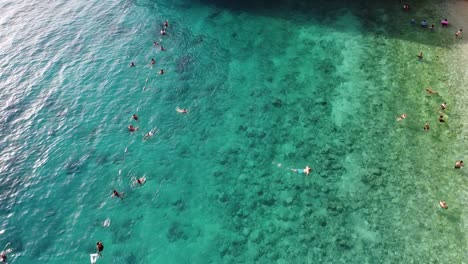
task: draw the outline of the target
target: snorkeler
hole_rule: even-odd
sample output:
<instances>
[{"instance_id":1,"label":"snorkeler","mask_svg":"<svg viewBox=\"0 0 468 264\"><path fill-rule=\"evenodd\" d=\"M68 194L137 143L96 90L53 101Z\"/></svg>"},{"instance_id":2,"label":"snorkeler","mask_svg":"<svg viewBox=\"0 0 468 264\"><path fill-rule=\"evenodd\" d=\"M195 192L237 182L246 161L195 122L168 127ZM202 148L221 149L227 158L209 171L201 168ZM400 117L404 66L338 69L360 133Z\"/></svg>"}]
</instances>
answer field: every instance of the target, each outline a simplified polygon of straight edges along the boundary
<instances>
[{"instance_id":1,"label":"snorkeler","mask_svg":"<svg viewBox=\"0 0 468 264\"><path fill-rule=\"evenodd\" d=\"M464 164L462 160L458 161L457 162L456 160L455 165L454 167L457 169L460 169L464 167Z\"/></svg>"},{"instance_id":2,"label":"snorkeler","mask_svg":"<svg viewBox=\"0 0 468 264\"><path fill-rule=\"evenodd\" d=\"M189 110L184 108L185 109L181 109L178 107L177 106L175 110L179 113L181 113L185 114L189 112Z\"/></svg>"},{"instance_id":3,"label":"snorkeler","mask_svg":"<svg viewBox=\"0 0 468 264\"><path fill-rule=\"evenodd\" d=\"M312 169L308 166L305 167L307 168L301 169L292 169L290 170L299 174L305 173L306 175L310 175L308 174L310 173Z\"/></svg>"},{"instance_id":4,"label":"snorkeler","mask_svg":"<svg viewBox=\"0 0 468 264\"><path fill-rule=\"evenodd\" d=\"M405 113L403 113L403 114L395 120L400 121L407 118L407 114Z\"/></svg>"}]
</instances>

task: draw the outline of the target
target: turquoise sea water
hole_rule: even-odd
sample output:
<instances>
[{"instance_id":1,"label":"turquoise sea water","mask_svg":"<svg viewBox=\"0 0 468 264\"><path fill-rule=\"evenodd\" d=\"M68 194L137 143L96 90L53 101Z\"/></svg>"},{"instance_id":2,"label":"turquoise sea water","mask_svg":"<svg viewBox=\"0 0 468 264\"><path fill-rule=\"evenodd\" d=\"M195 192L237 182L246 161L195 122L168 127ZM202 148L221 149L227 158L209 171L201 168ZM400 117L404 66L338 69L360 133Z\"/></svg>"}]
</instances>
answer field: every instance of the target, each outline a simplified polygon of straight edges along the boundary
<instances>
[{"instance_id":1,"label":"turquoise sea water","mask_svg":"<svg viewBox=\"0 0 468 264\"><path fill-rule=\"evenodd\" d=\"M269 5L207 1L98 1L0 2L2 32L0 36L0 110L2 118L0 134L0 213L1 217L0 244L12 249L8 263L89 263L89 253L94 253L96 241L103 241L105 248L100 263L466 263L468 185L465 170L453 170L454 161L466 157L467 116L463 91L466 80L460 46L465 41L453 39L455 27L429 32L409 24L410 17L435 21L449 14L445 5L429 1L416 2L411 13L402 13L399 4L320 2L274 2ZM308 166L314 168L310 176L292 173L289 169ZM446 124L438 123L441 102L447 102ZM132 188L132 178L146 176L147 184ZM159 31L164 20L169 19L168 36L160 37ZM124 200L110 198L113 188L125 193ZM143 135L154 128L160 132L145 142ZM446 200L450 210L438 209L439 200ZM429 96L423 90L430 86L440 94ZM177 114L175 107L191 109L187 115ZM153 47L153 41L161 42L166 52ZM396 117L406 112L409 118L397 123ZM126 126L133 124L140 130L130 134ZM430 132L423 132L424 122L430 122ZM419 63L416 56L422 50L425 59ZM130 120L133 113L139 115L139 122ZM108 228L102 225L107 218L112 222ZM157 62L151 69L151 58ZM133 60L137 67L128 67Z\"/></svg>"}]
</instances>

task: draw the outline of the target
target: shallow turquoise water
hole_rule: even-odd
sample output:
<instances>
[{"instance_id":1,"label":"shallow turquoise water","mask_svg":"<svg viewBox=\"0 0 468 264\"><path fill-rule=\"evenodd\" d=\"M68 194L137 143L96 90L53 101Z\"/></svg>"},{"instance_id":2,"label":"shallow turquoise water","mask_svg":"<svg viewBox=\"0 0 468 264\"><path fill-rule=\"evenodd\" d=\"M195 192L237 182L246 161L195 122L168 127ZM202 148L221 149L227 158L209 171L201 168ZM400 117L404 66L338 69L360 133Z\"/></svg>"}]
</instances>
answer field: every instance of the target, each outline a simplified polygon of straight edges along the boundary
<instances>
[{"instance_id":1,"label":"shallow turquoise water","mask_svg":"<svg viewBox=\"0 0 468 264\"><path fill-rule=\"evenodd\" d=\"M451 31L438 29L432 34L408 25L409 17L436 19L445 12L443 4L430 9L430 2L420 2L418 12L402 15L397 6L376 4L366 9L357 4L351 6L335 3L320 7L305 4L296 6L279 4L267 9L188 1L130 1L62 3L2 3L3 15L0 22L5 31L0 39L2 123L1 136L1 244L13 249L10 263L87 263L97 240L103 241L105 249L99 263L448 263L466 262L465 202L467 198L466 172L453 170L453 160L463 159L466 151L466 114L461 93L465 79L461 60L454 59L459 51ZM439 104L448 102L447 124L438 124ZM293 174L288 168L302 168L306 165L315 169L310 176ZM144 175L149 179L143 187L131 187L132 178ZM160 25L166 18L171 23L166 37L159 36ZM125 192L124 201L110 198L113 188ZM147 141L142 140L144 134L155 127L161 132ZM438 200L447 200L449 211L438 210ZM189 115L176 114L175 107L190 108ZM440 95L428 96L423 92L429 85ZM151 44L160 40L167 51L159 51ZM140 128L131 135L126 128L130 123ZM394 119L406 112L409 118L399 123ZM422 63L415 58L420 50L426 55ZM423 132L424 121L430 121L430 132ZM102 227L106 217L112 221L108 228ZM132 113L139 115L139 122L131 122ZM157 59L156 67L150 68L151 57ZM136 61L136 68L128 67L131 61Z\"/></svg>"}]
</instances>

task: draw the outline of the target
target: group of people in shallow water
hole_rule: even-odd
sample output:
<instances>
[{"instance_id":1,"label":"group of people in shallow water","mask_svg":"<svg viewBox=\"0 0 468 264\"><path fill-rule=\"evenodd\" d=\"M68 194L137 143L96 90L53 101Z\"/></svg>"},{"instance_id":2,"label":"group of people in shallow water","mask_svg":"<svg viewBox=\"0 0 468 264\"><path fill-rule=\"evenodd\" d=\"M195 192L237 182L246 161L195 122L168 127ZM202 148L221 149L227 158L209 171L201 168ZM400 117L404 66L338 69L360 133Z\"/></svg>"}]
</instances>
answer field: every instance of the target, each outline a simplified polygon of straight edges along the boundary
<instances>
[{"instance_id":1,"label":"group of people in shallow water","mask_svg":"<svg viewBox=\"0 0 468 264\"><path fill-rule=\"evenodd\" d=\"M442 102L439 109L442 111L438 119L439 123L446 123L443 112L447 109L447 102ZM464 167L464 164L462 160L456 160L454 167L456 169L460 169ZM448 19L444 19L440 21L441 27L448 27L449 25ZM398 117L397 117L396 121L401 121L407 118L409 116L405 113L404 113ZM444 201L439 201L439 206L444 209L448 209L448 204ZM429 87L430 88L426 88L426 92L430 95L438 94L438 92L433 90ZM423 127L424 131L428 132L430 128L428 120L426 121ZM462 36L462 29L460 29L455 33L455 37L458 38ZM407 4L403 4L403 11L409 11L411 7ZM428 24L426 20L421 21L421 27L427 28ZM421 61L423 60L423 54L421 51L417 56L418 60ZM413 25L417 22L412 18L410 23ZM429 28L433 31L436 25L433 25Z\"/></svg>"},{"instance_id":2,"label":"group of people in shallow water","mask_svg":"<svg viewBox=\"0 0 468 264\"><path fill-rule=\"evenodd\" d=\"M133 178L132 182L132 186L140 186L146 183L146 177L140 177L138 178ZM152 129L143 136L143 140L145 141L149 139L156 134L159 133L159 129ZM115 198L124 199L125 194L114 189L112 192L111 198ZM167 30L169 26L168 20L165 20L162 28L160 32L161 36L165 36L167 34ZM96 247L98 256L101 256L101 252L105 249L103 243L100 241L96 243ZM176 107L175 109L177 113L184 114L188 114L190 109ZM127 128L130 133L137 132L139 128L130 123ZM159 50L163 51L167 50L159 43L155 41L153 43L155 47L159 47ZM131 118L132 121L139 122L139 118L137 114L133 114ZM151 69L156 63L156 61L153 57L151 60ZM136 67L136 63L131 61L130 67ZM163 69L159 69L159 74L162 75L165 73ZM6 261L6 254L5 259ZM2 257L3 260L3 254Z\"/></svg>"},{"instance_id":3,"label":"group of people in shallow water","mask_svg":"<svg viewBox=\"0 0 468 264\"><path fill-rule=\"evenodd\" d=\"M424 19L420 22L420 26L423 28L428 28L432 31L435 31L435 25L433 24L429 27L426 19ZM440 24L442 28L448 27L449 26L449 22L447 18L440 20ZM406 3L402 6L403 11L410 11L410 5ZM463 29L459 29L455 34L455 37L458 38L462 36ZM413 17L410 21L411 26L412 25L416 25L416 21Z\"/></svg>"}]
</instances>

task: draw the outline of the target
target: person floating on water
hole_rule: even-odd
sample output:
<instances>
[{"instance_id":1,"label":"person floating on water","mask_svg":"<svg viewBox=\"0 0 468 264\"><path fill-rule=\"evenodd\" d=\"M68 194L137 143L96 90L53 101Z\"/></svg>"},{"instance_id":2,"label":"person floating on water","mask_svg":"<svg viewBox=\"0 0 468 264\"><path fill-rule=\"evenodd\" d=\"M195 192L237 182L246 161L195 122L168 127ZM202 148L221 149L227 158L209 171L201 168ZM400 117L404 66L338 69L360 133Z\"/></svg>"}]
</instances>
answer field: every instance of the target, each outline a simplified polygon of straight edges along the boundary
<instances>
[{"instance_id":1,"label":"person floating on water","mask_svg":"<svg viewBox=\"0 0 468 264\"><path fill-rule=\"evenodd\" d=\"M423 53L421 51L417 56L419 61L422 61L423 57Z\"/></svg>"},{"instance_id":2,"label":"person floating on water","mask_svg":"<svg viewBox=\"0 0 468 264\"><path fill-rule=\"evenodd\" d=\"M429 131L430 127L429 128L429 124L427 121L424 126L424 131L427 131L425 132Z\"/></svg>"},{"instance_id":3,"label":"person floating on water","mask_svg":"<svg viewBox=\"0 0 468 264\"><path fill-rule=\"evenodd\" d=\"M456 39L457 38L462 36L462 29L458 30L455 34Z\"/></svg>"},{"instance_id":4,"label":"person floating on water","mask_svg":"<svg viewBox=\"0 0 468 264\"><path fill-rule=\"evenodd\" d=\"M97 254L99 254L99 256L101 256L101 252L104 250L104 246L102 242L100 241L99 240L96 244Z\"/></svg>"},{"instance_id":5,"label":"person floating on water","mask_svg":"<svg viewBox=\"0 0 468 264\"><path fill-rule=\"evenodd\" d=\"M448 206L446 202L444 201L439 201L439 206L443 209L448 209Z\"/></svg>"},{"instance_id":6,"label":"person floating on water","mask_svg":"<svg viewBox=\"0 0 468 264\"><path fill-rule=\"evenodd\" d=\"M403 113L399 118L398 116L396 120L399 121L400 121L407 118L407 114L405 113Z\"/></svg>"},{"instance_id":7,"label":"person floating on water","mask_svg":"<svg viewBox=\"0 0 468 264\"><path fill-rule=\"evenodd\" d=\"M458 161L457 162L456 160L455 165L454 167L457 169L460 169L464 167L464 164L462 160Z\"/></svg>"},{"instance_id":8,"label":"person floating on water","mask_svg":"<svg viewBox=\"0 0 468 264\"><path fill-rule=\"evenodd\" d=\"M164 70L162 69L161 68L159 74L162 75L164 74Z\"/></svg>"},{"instance_id":9,"label":"person floating on water","mask_svg":"<svg viewBox=\"0 0 468 264\"><path fill-rule=\"evenodd\" d=\"M135 67L136 66L134 62L131 62L130 67Z\"/></svg>"},{"instance_id":10,"label":"person floating on water","mask_svg":"<svg viewBox=\"0 0 468 264\"><path fill-rule=\"evenodd\" d=\"M138 121L138 116L135 114L133 114L132 119L136 121Z\"/></svg>"},{"instance_id":11,"label":"person floating on water","mask_svg":"<svg viewBox=\"0 0 468 264\"><path fill-rule=\"evenodd\" d=\"M114 189L113 192L112 196L110 197L114 198L115 197L123 199L123 197L124 193L120 193Z\"/></svg>"},{"instance_id":12,"label":"person floating on water","mask_svg":"<svg viewBox=\"0 0 468 264\"><path fill-rule=\"evenodd\" d=\"M138 127L134 127L133 125L129 125L128 128L128 129L130 132L134 132L138 130Z\"/></svg>"},{"instance_id":13,"label":"person floating on water","mask_svg":"<svg viewBox=\"0 0 468 264\"><path fill-rule=\"evenodd\" d=\"M312 170L309 166L307 166L303 169L292 169L290 170L299 174L306 173L304 174L309 175Z\"/></svg>"},{"instance_id":14,"label":"person floating on water","mask_svg":"<svg viewBox=\"0 0 468 264\"><path fill-rule=\"evenodd\" d=\"M438 92L433 90L429 87L430 88L426 88L426 92L430 95L434 94L438 94Z\"/></svg>"},{"instance_id":15,"label":"person floating on water","mask_svg":"<svg viewBox=\"0 0 468 264\"><path fill-rule=\"evenodd\" d=\"M445 110L447 105L446 106L446 102L445 102L443 103L442 103L440 107L441 107L441 110Z\"/></svg>"},{"instance_id":16,"label":"person floating on water","mask_svg":"<svg viewBox=\"0 0 468 264\"><path fill-rule=\"evenodd\" d=\"M178 107L177 106L175 110L179 113L185 114L189 112L189 110L184 108L185 109L181 109Z\"/></svg>"}]
</instances>

